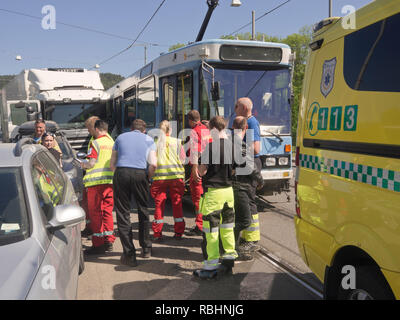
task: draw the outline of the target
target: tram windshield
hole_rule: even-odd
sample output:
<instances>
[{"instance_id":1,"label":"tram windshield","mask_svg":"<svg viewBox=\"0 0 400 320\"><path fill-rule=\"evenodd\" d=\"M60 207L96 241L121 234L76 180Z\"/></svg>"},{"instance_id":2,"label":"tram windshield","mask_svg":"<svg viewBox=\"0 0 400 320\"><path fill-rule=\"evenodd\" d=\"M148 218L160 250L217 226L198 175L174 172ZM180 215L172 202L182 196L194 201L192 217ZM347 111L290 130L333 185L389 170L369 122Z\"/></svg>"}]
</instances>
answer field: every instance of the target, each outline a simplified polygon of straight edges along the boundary
<instances>
[{"instance_id":1,"label":"tram windshield","mask_svg":"<svg viewBox=\"0 0 400 320\"><path fill-rule=\"evenodd\" d=\"M228 121L230 126L235 116L234 108L237 98L248 96L253 102L253 114L257 119L261 126L271 127L271 131L282 134L290 134L291 126L290 91L290 70L287 68L267 70L244 70L215 68L215 81L220 82L220 99L217 101L212 101L210 92L212 83L212 75L203 69L202 103L201 108L203 110L202 114L211 117L218 114L224 116ZM210 111L205 113L208 106Z\"/></svg>"}]
</instances>

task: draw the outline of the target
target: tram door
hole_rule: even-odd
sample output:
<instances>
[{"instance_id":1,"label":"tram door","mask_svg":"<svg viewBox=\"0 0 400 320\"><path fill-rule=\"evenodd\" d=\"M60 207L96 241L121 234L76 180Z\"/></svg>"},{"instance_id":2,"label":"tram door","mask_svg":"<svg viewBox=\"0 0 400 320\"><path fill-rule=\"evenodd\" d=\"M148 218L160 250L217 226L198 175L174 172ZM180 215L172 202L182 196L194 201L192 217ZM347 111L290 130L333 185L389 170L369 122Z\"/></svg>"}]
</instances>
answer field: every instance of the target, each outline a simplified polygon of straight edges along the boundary
<instances>
[{"instance_id":1,"label":"tram door","mask_svg":"<svg viewBox=\"0 0 400 320\"><path fill-rule=\"evenodd\" d=\"M161 82L162 87L163 109L163 119L170 121L176 121L177 125L177 135L183 128L189 128L187 116L188 112L192 109L193 104L192 91L192 74L188 72L163 78Z\"/></svg>"}]
</instances>

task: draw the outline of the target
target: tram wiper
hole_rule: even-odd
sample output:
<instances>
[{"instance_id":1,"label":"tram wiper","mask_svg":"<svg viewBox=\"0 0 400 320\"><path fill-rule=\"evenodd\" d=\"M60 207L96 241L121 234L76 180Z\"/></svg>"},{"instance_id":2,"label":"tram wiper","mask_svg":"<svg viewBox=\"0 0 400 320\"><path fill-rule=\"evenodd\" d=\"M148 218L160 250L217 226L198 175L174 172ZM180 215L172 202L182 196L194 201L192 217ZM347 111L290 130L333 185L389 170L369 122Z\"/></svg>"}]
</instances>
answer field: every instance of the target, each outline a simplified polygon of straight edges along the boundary
<instances>
[{"instance_id":1,"label":"tram wiper","mask_svg":"<svg viewBox=\"0 0 400 320\"><path fill-rule=\"evenodd\" d=\"M277 134L270 131L265 131L268 133L269 133L279 139L279 142L282 143L283 141L284 140L280 137L281 136Z\"/></svg>"}]
</instances>

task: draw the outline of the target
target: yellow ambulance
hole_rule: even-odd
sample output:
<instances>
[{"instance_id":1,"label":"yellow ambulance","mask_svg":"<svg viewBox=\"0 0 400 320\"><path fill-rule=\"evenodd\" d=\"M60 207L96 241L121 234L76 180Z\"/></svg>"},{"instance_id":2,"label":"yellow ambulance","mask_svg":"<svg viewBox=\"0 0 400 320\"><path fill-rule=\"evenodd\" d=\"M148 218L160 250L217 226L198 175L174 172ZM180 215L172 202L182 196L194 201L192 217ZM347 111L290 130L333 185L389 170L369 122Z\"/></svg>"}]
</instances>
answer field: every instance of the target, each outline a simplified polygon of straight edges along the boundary
<instances>
[{"instance_id":1,"label":"yellow ambulance","mask_svg":"<svg viewBox=\"0 0 400 320\"><path fill-rule=\"evenodd\" d=\"M315 26L308 63L306 69L299 115L296 154L296 234L300 252L304 261L324 284L324 298L331 299L366 300L371 299L400 299L400 0L376 0L355 12L352 16L344 18L328 18Z\"/></svg>"}]
</instances>

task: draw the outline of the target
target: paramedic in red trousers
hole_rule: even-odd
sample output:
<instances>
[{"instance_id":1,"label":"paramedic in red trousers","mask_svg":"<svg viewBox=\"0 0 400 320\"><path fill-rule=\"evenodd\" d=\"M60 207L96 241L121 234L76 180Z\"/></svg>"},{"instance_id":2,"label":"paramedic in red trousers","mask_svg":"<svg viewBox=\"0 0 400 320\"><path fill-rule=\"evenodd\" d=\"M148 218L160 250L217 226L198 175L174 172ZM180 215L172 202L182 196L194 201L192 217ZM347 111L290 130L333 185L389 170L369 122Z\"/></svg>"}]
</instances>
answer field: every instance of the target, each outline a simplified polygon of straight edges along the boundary
<instances>
[{"instance_id":1,"label":"paramedic in red trousers","mask_svg":"<svg viewBox=\"0 0 400 320\"><path fill-rule=\"evenodd\" d=\"M110 163L114 141L107 135L108 125L105 121L97 120L94 125L94 139L91 143L88 155L86 161L82 162L82 168L87 170L83 180L84 185L87 189L87 201L89 214L91 221L90 225L93 233L92 238L92 247L84 251L88 255L95 254L100 254L113 250L113 243L115 240L113 233L113 226L114 226L112 213L114 204L113 195L113 188L112 184L113 178L113 173L110 167Z\"/></svg>"},{"instance_id":2,"label":"paramedic in red trousers","mask_svg":"<svg viewBox=\"0 0 400 320\"><path fill-rule=\"evenodd\" d=\"M91 236L93 232L91 230L90 225L90 221L89 212L87 206L87 200L86 187L83 192L82 199L81 203L80 201L80 206L84 209L86 216L86 224L85 229L81 232L81 236L83 237L87 237ZM89 142L88 144L88 148L87 153L89 153L92 141L94 140L95 131L94 129L94 125L97 120L100 120L100 118L96 116L90 116L85 122L85 126L87 129L91 137Z\"/></svg>"},{"instance_id":3,"label":"paramedic in red trousers","mask_svg":"<svg viewBox=\"0 0 400 320\"><path fill-rule=\"evenodd\" d=\"M191 174L189 183L192 201L194 205L196 217L195 220L195 227L190 230L187 234L191 236L197 235L201 235L203 227L202 214L199 210L199 205L200 199L203 193L202 181L198 173L198 159L208 143L212 141L209 129L205 125L201 123L200 113L196 110L191 110L188 114L188 119L190 127L192 128L190 137L189 152L189 162L191 166Z\"/></svg>"},{"instance_id":4,"label":"paramedic in red trousers","mask_svg":"<svg viewBox=\"0 0 400 320\"><path fill-rule=\"evenodd\" d=\"M150 237L150 224L148 204L150 194L149 185L149 179L151 179L157 166L156 151L154 140L149 135L145 134L146 128L146 124L142 119L137 119L132 122L131 131L119 135L115 142L112 153L111 166L112 170L115 171L113 183L115 199L115 205L119 235L123 250L120 260L122 264L134 267L138 265L136 258L136 252L133 240L133 235L130 217L131 211L131 198L134 197L138 209L139 231L139 243L142 248L142 258L150 258L151 252L152 243Z\"/></svg>"},{"instance_id":5,"label":"paramedic in red trousers","mask_svg":"<svg viewBox=\"0 0 400 320\"><path fill-rule=\"evenodd\" d=\"M171 130L169 121L165 120L160 123L160 131L156 145L157 149L157 167L155 171L151 188L151 195L154 199L155 204L154 221L152 222L153 236L153 242L158 242L162 240L162 231L164 220L164 211L168 190L170 195L174 220L174 238L180 241L185 229L185 222L183 216L182 201L185 187L184 183L185 171L182 162L185 158L185 153L182 144L180 140L170 136Z\"/></svg>"}]
</instances>

